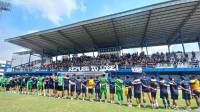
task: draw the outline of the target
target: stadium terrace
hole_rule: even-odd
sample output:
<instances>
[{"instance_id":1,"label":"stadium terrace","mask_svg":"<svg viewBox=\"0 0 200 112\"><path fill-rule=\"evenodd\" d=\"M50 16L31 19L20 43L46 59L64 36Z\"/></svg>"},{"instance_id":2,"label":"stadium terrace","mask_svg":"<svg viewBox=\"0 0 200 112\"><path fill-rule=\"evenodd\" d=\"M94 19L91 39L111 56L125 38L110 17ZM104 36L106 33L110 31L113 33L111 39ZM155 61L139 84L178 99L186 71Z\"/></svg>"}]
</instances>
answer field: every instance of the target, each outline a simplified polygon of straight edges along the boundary
<instances>
[{"instance_id":1,"label":"stadium terrace","mask_svg":"<svg viewBox=\"0 0 200 112\"><path fill-rule=\"evenodd\" d=\"M199 19L200 13L199 0L175 0L131 10L110 15L79 22L56 28L11 38L5 41L30 49L30 51L15 53L19 55L29 55L28 62L15 65L14 69L10 70L11 72L7 72L6 74L13 73L11 71L19 72L50 71L63 70L67 71L73 67L79 67L88 66L87 71L91 71L91 66L94 66L96 71L99 67L108 68L114 65L116 70L122 69L126 69L135 67L139 67L143 69L148 68L175 68L171 71L176 71L180 68L190 68L192 73L197 70L195 73L199 73L198 69L192 69L195 67L199 67L199 52L186 53L185 50L184 43L197 42L200 49L199 28L200 24ZM159 45L168 45L168 53L159 53L149 56L147 46L157 46ZM125 54L121 55L120 50L128 48L134 48L139 47L143 48L146 47L146 55L144 52L132 54ZM170 46L174 44L182 44L183 52L170 52ZM78 53L85 53L88 52L99 52L96 57L82 55L80 58L75 55ZM31 55L32 57L36 54L39 54L40 59L36 60L31 60ZM57 55L65 55L65 58L61 61L57 60ZM56 61L54 63L51 59L56 56ZM105 69L102 71L109 71L112 69Z\"/></svg>"},{"instance_id":2,"label":"stadium terrace","mask_svg":"<svg viewBox=\"0 0 200 112\"><path fill-rule=\"evenodd\" d=\"M116 103L121 105L125 103L129 107L135 106L132 101L133 97L136 101L137 109L142 107L146 109L147 100L150 108L155 109L182 109L190 111L195 107L197 111L200 111L200 52L185 52L185 43L197 42L200 50L200 0L172 0L167 2L161 3L140 8L114 14L79 22L64 26L8 39L5 41L30 49L30 51L20 52L15 53L11 62L12 67L7 69L4 76L0 77L0 92L22 94L38 96L51 97L59 99L74 99L93 102L108 102L112 104ZM168 45L168 53L155 53L149 56L147 46L159 46L162 45ZM141 47L141 52L130 54L121 53L121 49L134 48ZM170 52L170 46L174 44L182 44L183 52ZM180 89L182 92L182 98L185 102L185 107L179 105L180 101ZM21 60L27 57L27 61L19 64L17 62L21 56ZM93 56L88 56L84 54L92 51ZM156 96L159 91L160 101ZM142 51L146 46L146 52ZM82 56L78 56L78 53L82 53ZM58 59L62 54L62 60ZM32 58L37 56L37 60ZM96 51L97 55L93 55ZM126 100L123 99L125 95ZM110 98L107 97L109 94ZM20 96L24 97L25 95Z\"/></svg>"}]
</instances>

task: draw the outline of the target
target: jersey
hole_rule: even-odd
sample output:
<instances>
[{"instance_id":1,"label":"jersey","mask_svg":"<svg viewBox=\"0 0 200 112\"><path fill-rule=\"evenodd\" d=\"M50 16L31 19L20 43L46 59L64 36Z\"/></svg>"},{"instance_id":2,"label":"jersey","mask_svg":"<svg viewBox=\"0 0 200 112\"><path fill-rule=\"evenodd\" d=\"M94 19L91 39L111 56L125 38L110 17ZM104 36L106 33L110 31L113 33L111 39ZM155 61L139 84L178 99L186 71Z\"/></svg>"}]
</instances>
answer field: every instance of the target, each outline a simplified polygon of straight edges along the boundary
<instances>
[{"instance_id":1,"label":"jersey","mask_svg":"<svg viewBox=\"0 0 200 112\"><path fill-rule=\"evenodd\" d=\"M100 89L100 81L98 80L93 81L95 82L95 89Z\"/></svg>"},{"instance_id":2,"label":"jersey","mask_svg":"<svg viewBox=\"0 0 200 112\"><path fill-rule=\"evenodd\" d=\"M157 83L155 82L151 82L150 87L151 85L151 93L156 93L157 91Z\"/></svg>"},{"instance_id":3,"label":"jersey","mask_svg":"<svg viewBox=\"0 0 200 112\"><path fill-rule=\"evenodd\" d=\"M88 88L90 89L94 88L95 84L93 79L89 79L88 82Z\"/></svg>"},{"instance_id":4,"label":"jersey","mask_svg":"<svg viewBox=\"0 0 200 112\"><path fill-rule=\"evenodd\" d=\"M131 79L125 79L124 82L125 87L131 87L132 86L132 82Z\"/></svg>"},{"instance_id":5,"label":"jersey","mask_svg":"<svg viewBox=\"0 0 200 112\"><path fill-rule=\"evenodd\" d=\"M31 77L28 81L28 85L32 86L33 84L33 79Z\"/></svg>"},{"instance_id":6,"label":"jersey","mask_svg":"<svg viewBox=\"0 0 200 112\"><path fill-rule=\"evenodd\" d=\"M119 79L116 79L115 82L116 87L116 91L121 90L122 90L123 86L123 80Z\"/></svg>"},{"instance_id":7,"label":"jersey","mask_svg":"<svg viewBox=\"0 0 200 112\"><path fill-rule=\"evenodd\" d=\"M0 86L2 86L3 78L4 77L0 77Z\"/></svg>"},{"instance_id":8,"label":"jersey","mask_svg":"<svg viewBox=\"0 0 200 112\"><path fill-rule=\"evenodd\" d=\"M43 85L44 77L38 77L38 81L37 85L43 86L41 85Z\"/></svg>"},{"instance_id":9,"label":"jersey","mask_svg":"<svg viewBox=\"0 0 200 112\"><path fill-rule=\"evenodd\" d=\"M176 82L172 81L170 81L169 85L170 83L170 92L173 96L173 94L178 94L178 84Z\"/></svg>"},{"instance_id":10,"label":"jersey","mask_svg":"<svg viewBox=\"0 0 200 112\"><path fill-rule=\"evenodd\" d=\"M59 76L57 77L58 85L59 86L64 86L64 77L63 76Z\"/></svg>"},{"instance_id":11,"label":"jersey","mask_svg":"<svg viewBox=\"0 0 200 112\"><path fill-rule=\"evenodd\" d=\"M109 87L110 89L114 89L115 87L115 80L114 79L110 79L109 82Z\"/></svg>"},{"instance_id":12,"label":"jersey","mask_svg":"<svg viewBox=\"0 0 200 112\"><path fill-rule=\"evenodd\" d=\"M75 84L76 82L76 78L73 76L69 78L70 81ZM73 85L73 84L72 83L72 85Z\"/></svg>"},{"instance_id":13,"label":"jersey","mask_svg":"<svg viewBox=\"0 0 200 112\"><path fill-rule=\"evenodd\" d=\"M81 90L81 80L77 79L79 80L76 80L76 90Z\"/></svg>"},{"instance_id":14,"label":"jersey","mask_svg":"<svg viewBox=\"0 0 200 112\"><path fill-rule=\"evenodd\" d=\"M142 87L142 91L146 92L150 92L150 88L146 87L145 86L150 86L151 81L150 80L150 79L146 77L142 77L141 79ZM144 86L143 86L143 85L144 85Z\"/></svg>"},{"instance_id":15,"label":"jersey","mask_svg":"<svg viewBox=\"0 0 200 112\"><path fill-rule=\"evenodd\" d=\"M168 93L167 90L168 87L166 82L162 83L160 83L160 94L164 94Z\"/></svg>"},{"instance_id":16,"label":"jersey","mask_svg":"<svg viewBox=\"0 0 200 112\"><path fill-rule=\"evenodd\" d=\"M100 80L101 88L106 88L106 83L108 82L107 77L102 77Z\"/></svg>"},{"instance_id":17,"label":"jersey","mask_svg":"<svg viewBox=\"0 0 200 112\"><path fill-rule=\"evenodd\" d=\"M84 86L83 85L82 88L87 88L85 87L86 85L87 87L87 82L89 82L85 79L84 78L81 82Z\"/></svg>"},{"instance_id":18,"label":"jersey","mask_svg":"<svg viewBox=\"0 0 200 112\"><path fill-rule=\"evenodd\" d=\"M134 93L139 93L140 94L142 90L142 84L140 80L139 79L135 79L137 80L134 80L134 86L133 84L134 89Z\"/></svg>"},{"instance_id":19,"label":"jersey","mask_svg":"<svg viewBox=\"0 0 200 112\"><path fill-rule=\"evenodd\" d=\"M192 91L195 91L200 92L200 84L199 80L195 79L194 80L190 80L190 83Z\"/></svg>"},{"instance_id":20,"label":"jersey","mask_svg":"<svg viewBox=\"0 0 200 112\"><path fill-rule=\"evenodd\" d=\"M190 82L185 80L183 80L180 82L180 86L183 88L184 88L183 90L182 88L182 92L185 93L191 93L188 91L186 91L191 89L190 88ZM188 89L186 90L184 90L184 89Z\"/></svg>"}]
</instances>

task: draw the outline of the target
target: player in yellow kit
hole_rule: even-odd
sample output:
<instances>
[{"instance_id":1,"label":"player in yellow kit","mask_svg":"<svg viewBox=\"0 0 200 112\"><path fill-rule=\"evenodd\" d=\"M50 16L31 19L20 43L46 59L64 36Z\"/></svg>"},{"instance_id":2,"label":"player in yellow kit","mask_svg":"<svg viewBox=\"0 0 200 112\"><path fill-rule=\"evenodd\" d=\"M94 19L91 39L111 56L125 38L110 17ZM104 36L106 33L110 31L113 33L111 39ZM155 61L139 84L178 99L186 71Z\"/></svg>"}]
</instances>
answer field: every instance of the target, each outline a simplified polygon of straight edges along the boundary
<instances>
[{"instance_id":1,"label":"player in yellow kit","mask_svg":"<svg viewBox=\"0 0 200 112\"><path fill-rule=\"evenodd\" d=\"M195 98L198 108L196 110L200 111L200 81L199 80L194 77L196 76L189 76L191 88L192 93L194 98Z\"/></svg>"},{"instance_id":2,"label":"player in yellow kit","mask_svg":"<svg viewBox=\"0 0 200 112\"><path fill-rule=\"evenodd\" d=\"M91 98L93 98L94 88L95 85L93 77L90 77L89 81L88 79L88 85L87 83L88 87L89 99L90 101L94 100Z\"/></svg>"}]
</instances>

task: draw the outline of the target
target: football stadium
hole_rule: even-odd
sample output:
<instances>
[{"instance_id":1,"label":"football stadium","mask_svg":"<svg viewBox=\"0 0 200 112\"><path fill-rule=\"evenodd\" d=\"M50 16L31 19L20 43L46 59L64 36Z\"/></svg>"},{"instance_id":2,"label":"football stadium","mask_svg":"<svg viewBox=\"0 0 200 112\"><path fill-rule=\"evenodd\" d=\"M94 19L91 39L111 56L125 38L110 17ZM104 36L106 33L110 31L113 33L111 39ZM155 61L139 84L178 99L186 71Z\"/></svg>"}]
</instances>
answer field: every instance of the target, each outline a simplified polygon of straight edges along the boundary
<instances>
[{"instance_id":1,"label":"football stadium","mask_svg":"<svg viewBox=\"0 0 200 112\"><path fill-rule=\"evenodd\" d=\"M0 112L37 112L39 111L50 112L129 112L133 111L140 112L149 112L153 111L158 112L169 112L200 111L200 1L198 0L172 0L126 11L104 16L53 28L6 39L5 42L20 46L29 49L28 51L21 51L13 53L12 62L0 64L4 71L1 71L0 82ZM168 52L164 53L161 51L157 53L149 54L148 47L163 45L168 46ZM186 43L198 43L199 51L195 52L186 52L185 47ZM140 48L142 52L132 53L123 53L123 49L129 49L132 48ZM180 43L182 50L181 52L174 52L171 46Z\"/></svg>"}]
</instances>

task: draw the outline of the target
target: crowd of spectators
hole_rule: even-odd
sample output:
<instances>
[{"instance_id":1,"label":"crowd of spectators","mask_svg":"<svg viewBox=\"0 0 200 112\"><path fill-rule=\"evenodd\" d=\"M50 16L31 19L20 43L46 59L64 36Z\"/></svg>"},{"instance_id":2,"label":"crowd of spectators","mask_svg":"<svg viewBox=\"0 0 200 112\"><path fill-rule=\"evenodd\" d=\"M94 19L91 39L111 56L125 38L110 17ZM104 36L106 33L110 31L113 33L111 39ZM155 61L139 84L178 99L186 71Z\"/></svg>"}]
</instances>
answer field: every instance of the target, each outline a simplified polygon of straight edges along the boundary
<instances>
[{"instance_id":1,"label":"crowd of spectators","mask_svg":"<svg viewBox=\"0 0 200 112\"><path fill-rule=\"evenodd\" d=\"M53 61L49 64L45 64L41 66L28 65L26 66L21 67L17 67L16 66L15 71L24 70L22 71L41 70L64 70L71 66L84 66L97 65L95 66L102 65L117 65L120 67L131 67L135 66L148 67L161 67L159 66L166 67L168 66L177 67L179 63L184 64L191 64L200 62L196 59L196 57L195 53L192 53L192 57L190 59L188 55L188 54L183 55L183 53L178 53L182 55L176 55L178 54L177 52L165 53L157 53L153 54L150 56L145 55L145 53L144 52L140 52L142 53L124 54L120 56L116 54L103 54L96 56L98 57L85 56L85 55L78 57L66 58L61 61L53 62Z\"/></svg>"}]
</instances>

